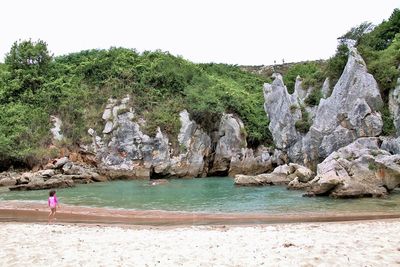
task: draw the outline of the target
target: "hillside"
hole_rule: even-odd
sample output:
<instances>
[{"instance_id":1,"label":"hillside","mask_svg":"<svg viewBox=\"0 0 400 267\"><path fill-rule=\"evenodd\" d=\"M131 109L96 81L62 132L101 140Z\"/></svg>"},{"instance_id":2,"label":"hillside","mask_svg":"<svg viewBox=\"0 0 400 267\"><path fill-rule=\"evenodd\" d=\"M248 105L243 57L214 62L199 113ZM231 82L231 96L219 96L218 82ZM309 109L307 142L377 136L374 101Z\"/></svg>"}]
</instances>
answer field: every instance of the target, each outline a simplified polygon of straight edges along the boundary
<instances>
[{"instance_id":1,"label":"hillside","mask_svg":"<svg viewBox=\"0 0 400 267\"><path fill-rule=\"evenodd\" d=\"M395 131L393 120L388 108L388 98L389 90L395 87L396 80L399 76L400 54L400 12L397 8L390 18L370 31L360 26L354 28L342 38L335 55L326 61L303 62L292 64L277 65L274 70L263 67L243 67L221 64L196 64L162 51L148 51L140 53L132 49L120 48L111 48L107 50L89 50L53 58L44 41L22 41L14 43L0 68L0 170L8 169L12 165L16 167L31 167L59 154L59 149L65 147L72 150L82 144L89 144L91 140L87 132L90 127L100 134L103 129L102 114L110 97L118 100L128 95L132 96L129 104L134 107L136 115L144 121L142 131L150 136L155 136L157 127L167 134L173 147L179 147L177 138L180 127L179 112L186 109L194 120L209 134L218 130L218 123L223 113L230 113L240 118L245 126L243 131L249 148L255 148L260 145L273 146L272 136L268 128L269 121L264 110L263 83L272 81L270 76L273 71L281 72L289 93L293 92L297 75L301 76L304 88L311 90L304 102L310 106L317 106L322 96L321 88L325 78L329 77L331 90L339 78L347 61L348 50L344 40L353 39L367 64L368 71L373 74L379 85L385 104L381 111L384 123L383 135L393 135ZM59 143L52 142L50 131L51 124L50 115L58 116L63 121L62 132L65 138ZM301 126L304 132L308 132L309 124L306 118Z\"/></svg>"},{"instance_id":2,"label":"hillside","mask_svg":"<svg viewBox=\"0 0 400 267\"><path fill-rule=\"evenodd\" d=\"M179 130L179 112L185 108L207 131L212 131L224 111L236 114L245 122L248 143L253 146L272 143L267 127L268 122L263 109L262 85L267 79L261 76L242 71L239 67L221 64L194 64L182 58L173 56L166 52L159 51L138 53L134 50L122 48L111 48L107 50L90 50L53 58L48 50L45 42L22 41L14 43L0 70L0 166L6 167L10 164L35 165L39 159L55 156L46 149L51 143L49 114L59 116L63 123L62 129L65 139L61 146L72 146L90 141L87 134L87 129L92 128L100 132L101 115L109 98L117 99L131 94L135 110L146 122L144 132L154 137L157 126L170 136L172 142L176 142L176 137Z\"/></svg>"}]
</instances>

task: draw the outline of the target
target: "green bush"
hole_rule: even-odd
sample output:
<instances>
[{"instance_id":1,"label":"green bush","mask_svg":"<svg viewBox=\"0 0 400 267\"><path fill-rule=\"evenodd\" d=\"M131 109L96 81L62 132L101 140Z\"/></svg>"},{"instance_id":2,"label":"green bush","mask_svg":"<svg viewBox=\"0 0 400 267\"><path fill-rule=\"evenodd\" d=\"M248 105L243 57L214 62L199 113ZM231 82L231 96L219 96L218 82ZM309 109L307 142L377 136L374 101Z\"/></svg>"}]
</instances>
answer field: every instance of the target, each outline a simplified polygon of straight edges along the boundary
<instances>
[{"instance_id":1,"label":"green bush","mask_svg":"<svg viewBox=\"0 0 400 267\"><path fill-rule=\"evenodd\" d=\"M393 117L390 113L388 106L389 105L385 105L381 110L382 122L383 120L382 134L388 136L394 136L396 133L396 129L393 121Z\"/></svg>"},{"instance_id":2,"label":"green bush","mask_svg":"<svg viewBox=\"0 0 400 267\"><path fill-rule=\"evenodd\" d=\"M295 122L295 129L301 133L306 134L309 130L312 124L310 120L309 115L304 106L300 106L302 117L301 119Z\"/></svg>"},{"instance_id":3,"label":"green bush","mask_svg":"<svg viewBox=\"0 0 400 267\"><path fill-rule=\"evenodd\" d=\"M388 92L395 87L397 79L400 75L400 72L398 68L400 64L400 33L395 36L395 37L390 45L384 50L375 51L370 48L366 46L360 45L360 50L367 63L368 69L377 81L379 85L383 98L387 101Z\"/></svg>"},{"instance_id":4,"label":"green bush","mask_svg":"<svg viewBox=\"0 0 400 267\"><path fill-rule=\"evenodd\" d=\"M388 20L383 22L374 28L374 30L363 35L359 39L359 45L367 47L375 51L379 51L384 50L390 46L395 38L396 34L400 33L400 9L396 8Z\"/></svg>"},{"instance_id":5,"label":"green bush","mask_svg":"<svg viewBox=\"0 0 400 267\"><path fill-rule=\"evenodd\" d=\"M302 87L306 89L311 86L318 87L322 85L324 78L323 72L322 70L322 66L314 62L309 62L305 63L295 64L290 67L283 77L284 82L290 94L294 93L295 82L298 75L303 79Z\"/></svg>"},{"instance_id":6,"label":"green bush","mask_svg":"<svg viewBox=\"0 0 400 267\"><path fill-rule=\"evenodd\" d=\"M326 71L326 76L329 78L332 89L339 79L342 74L348 60L349 52L347 45L340 43L337 48L335 55L329 59L327 64Z\"/></svg>"},{"instance_id":7,"label":"green bush","mask_svg":"<svg viewBox=\"0 0 400 267\"><path fill-rule=\"evenodd\" d=\"M50 125L48 115L46 111L40 108L37 108L19 103L12 103L0 106L0 161L11 158L15 160L31 162L41 153L41 147L45 147L48 143L50 139Z\"/></svg>"},{"instance_id":8,"label":"green bush","mask_svg":"<svg viewBox=\"0 0 400 267\"><path fill-rule=\"evenodd\" d=\"M318 88L312 90L312 91L307 97L304 102L309 106L318 106L319 103L321 98L322 98L322 93L321 89L316 89Z\"/></svg>"}]
</instances>

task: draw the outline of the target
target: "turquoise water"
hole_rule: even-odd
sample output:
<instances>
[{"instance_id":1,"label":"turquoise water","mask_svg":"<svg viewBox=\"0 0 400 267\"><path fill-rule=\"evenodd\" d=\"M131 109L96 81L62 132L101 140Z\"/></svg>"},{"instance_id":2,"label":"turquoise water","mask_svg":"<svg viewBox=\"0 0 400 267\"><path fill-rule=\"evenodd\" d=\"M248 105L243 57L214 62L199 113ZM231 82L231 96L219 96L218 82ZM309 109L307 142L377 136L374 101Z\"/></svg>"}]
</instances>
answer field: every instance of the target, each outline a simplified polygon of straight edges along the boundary
<instances>
[{"instance_id":1,"label":"turquoise water","mask_svg":"<svg viewBox=\"0 0 400 267\"><path fill-rule=\"evenodd\" d=\"M238 187L233 184L233 179L218 177L214 178L182 179L172 179L166 184L151 186L148 181L117 181L84 185L79 185L73 188L57 189L57 195L61 203L73 205L143 210L159 210L216 213L296 213L319 212L400 212L400 191L396 191L385 199L366 198L362 199L334 199L326 197L320 197L314 198L302 197L303 191L291 191L282 186L252 187ZM17 192L1 190L0 195L0 200L12 200L37 201L46 203L48 195L48 190Z\"/></svg>"}]
</instances>

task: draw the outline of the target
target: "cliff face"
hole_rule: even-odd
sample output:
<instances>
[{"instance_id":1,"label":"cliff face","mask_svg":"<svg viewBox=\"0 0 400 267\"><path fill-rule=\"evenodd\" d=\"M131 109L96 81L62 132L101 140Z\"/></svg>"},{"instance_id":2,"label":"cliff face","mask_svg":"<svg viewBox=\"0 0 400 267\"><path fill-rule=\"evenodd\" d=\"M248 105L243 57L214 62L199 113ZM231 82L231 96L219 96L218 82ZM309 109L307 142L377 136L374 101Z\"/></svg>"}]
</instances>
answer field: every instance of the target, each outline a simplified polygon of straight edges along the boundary
<instances>
[{"instance_id":1,"label":"cliff face","mask_svg":"<svg viewBox=\"0 0 400 267\"><path fill-rule=\"evenodd\" d=\"M298 132L294 124L304 115L297 110L303 104L301 99L305 96L300 95L298 89L290 96L278 75L273 83L264 85L265 109L271 122L269 127L277 147L287 153L290 161L301 163L313 168L330 154L340 148L349 144L360 137L377 136L381 133L383 123L378 110L383 104L377 83L372 75L368 73L365 63L355 48L351 48L348 61L342 75L334 88L330 97L321 100L315 111L310 129L305 135Z\"/></svg>"},{"instance_id":2,"label":"cliff face","mask_svg":"<svg viewBox=\"0 0 400 267\"><path fill-rule=\"evenodd\" d=\"M180 114L181 128L177 138L179 145L178 151L173 151L168 137L159 128L154 138L142 133L141 128L146 122L137 116L133 107L129 106L129 96L119 101L110 99L102 117L104 121L104 129L101 136L92 130L88 131L93 137L93 148L102 169L107 171L111 177L122 178L197 177L244 174L254 175L271 171L274 166L290 162L303 164L313 169L333 152L351 143L361 137L372 137L379 136L383 125L379 110L383 104L376 81L367 71L365 63L355 48L351 48L347 64L340 78L329 97L322 99L317 107L306 107L304 101L313 88L304 89L299 76L296 81L294 93L289 94L279 73L274 75L275 80L270 84L264 84L264 108L270 121L269 128L272 134L276 148L274 152L261 146L254 150L247 147L243 122L237 117L231 114L224 114L220 119L220 123L217 131L209 135L194 121L190 119L190 114L184 109ZM399 103L398 96L399 86L391 92L390 109L394 115L394 121L398 131ZM387 138L382 140L382 148L392 153L396 153L400 150L399 139ZM301 133L295 125L303 119L306 111L311 121L311 127L307 133ZM324 97L328 96L329 86L328 78L321 89Z\"/></svg>"},{"instance_id":3,"label":"cliff face","mask_svg":"<svg viewBox=\"0 0 400 267\"><path fill-rule=\"evenodd\" d=\"M128 106L129 97L122 99L119 104L111 98L103 114L104 125L103 136L98 135L92 130L88 130L93 138L92 150L96 153L101 168L114 178L146 178L179 177L203 177L213 175L233 175L237 173L259 173L267 171L272 167L270 156L266 148L260 148L255 152L251 149L247 149L246 139L243 122L231 114L224 114L220 120L220 125L213 142L210 136L202 130L196 122L190 119L190 114L184 109L180 114L181 127L177 138L179 143L179 151L172 151L171 145L167 136L159 128L155 137L151 137L141 132L141 124L146 123L136 116L133 108ZM212 143L216 144L214 148Z\"/></svg>"}]
</instances>

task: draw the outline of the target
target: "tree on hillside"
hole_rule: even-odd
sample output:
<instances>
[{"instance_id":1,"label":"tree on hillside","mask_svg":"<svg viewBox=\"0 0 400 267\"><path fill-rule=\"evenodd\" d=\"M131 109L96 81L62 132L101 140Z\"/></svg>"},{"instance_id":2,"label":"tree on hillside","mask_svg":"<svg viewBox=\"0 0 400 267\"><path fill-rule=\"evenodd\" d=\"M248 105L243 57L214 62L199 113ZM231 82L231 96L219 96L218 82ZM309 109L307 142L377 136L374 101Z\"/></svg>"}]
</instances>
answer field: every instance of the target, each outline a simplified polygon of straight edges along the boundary
<instances>
[{"instance_id":1,"label":"tree on hillside","mask_svg":"<svg viewBox=\"0 0 400 267\"><path fill-rule=\"evenodd\" d=\"M367 33L371 32L374 28L375 27L372 23L368 22L364 22L359 25L360 26L354 27L352 27L347 33L337 39L341 40L339 41L350 39L350 40L354 40L357 42Z\"/></svg>"},{"instance_id":2,"label":"tree on hillside","mask_svg":"<svg viewBox=\"0 0 400 267\"><path fill-rule=\"evenodd\" d=\"M35 93L41 86L44 82L46 73L52 58L52 57L47 48L47 44L43 41L39 40L36 42L29 41L14 42L9 53L6 54L5 63L8 69L10 75L8 84L10 85L6 93L10 101L13 99L28 91Z\"/></svg>"},{"instance_id":3,"label":"tree on hillside","mask_svg":"<svg viewBox=\"0 0 400 267\"><path fill-rule=\"evenodd\" d=\"M393 12L388 21L383 21L383 22L376 27L375 27L373 31L367 34L365 34L360 38L359 42L361 45L369 47L371 49L378 51L386 49L392 42L397 34L400 33L400 9L396 8Z\"/></svg>"}]
</instances>

